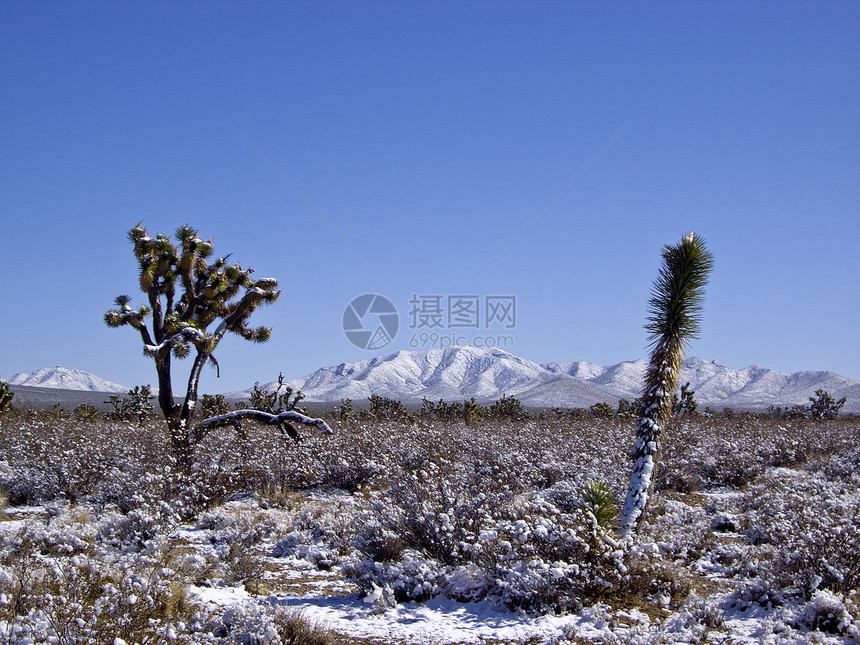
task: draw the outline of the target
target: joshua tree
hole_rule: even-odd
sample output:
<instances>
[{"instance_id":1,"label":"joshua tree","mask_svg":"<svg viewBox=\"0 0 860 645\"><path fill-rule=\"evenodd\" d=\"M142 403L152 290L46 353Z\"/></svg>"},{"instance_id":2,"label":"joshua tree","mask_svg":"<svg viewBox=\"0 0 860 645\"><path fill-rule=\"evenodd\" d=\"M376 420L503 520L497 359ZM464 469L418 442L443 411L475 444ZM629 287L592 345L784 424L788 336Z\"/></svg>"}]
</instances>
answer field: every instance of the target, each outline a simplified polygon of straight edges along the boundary
<instances>
[{"instance_id":1,"label":"joshua tree","mask_svg":"<svg viewBox=\"0 0 860 645\"><path fill-rule=\"evenodd\" d=\"M9 385L4 381L0 381L0 413L2 413L6 408L10 407L14 394L9 387Z\"/></svg>"},{"instance_id":2,"label":"joshua tree","mask_svg":"<svg viewBox=\"0 0 860 645\"><path fill-rule=\"evenodd\" d=\"M463 407L463 415L466 426L470 426L474 420L478 420L483 417L484 411L478 402L477 402L473 396L468 402L464 400Z\"/></svg>"},{"instance_id":3,"label":"joshua tree","mask_svg":"<svg viewBox=\"0 0 860 645\"><path fill-rule=\"evenodd\" d=\"M826 390L820 389L815 391L815 397L809 397L810 404L809 407L810 416L814 419L820 421L837 418L839 412L846 402L847 398L843 397L837 401Z\"/></svg>"},{"instance_id":4,"label":"joshua tree","mask_svg":"<svg viewBox=\"0 0 860 645\"><path fill-rule=\"evenodd\" d=\"M280 294L274 278L251 279L252 269L242 269L239 264L228 265L226 256L210 262L213 242L200 240L197 231L186 225L176 230L176 245L169 236L159 234L153 240L139 224L128 233L139 265L139 283L149 302L135 310L130 307L131 298L125 295L115 298L116 308L105 313L104 320L110 328L129 325L140 332L144 354L154 359L158 381L158 401L168 425L174 455L182 466L189 466L194 446L209 429L222 425L236 425L244 418L253 418L277 425L283 430L287 420L315 425L326 432L332 432L322 419L312 419L294 411L274 415L255 410L240 410L192 424L200 375L205 364L210 360L217 370L218 364L213 354L224 335L231 332L253 342L263 343L269 339L271 328L248 328L248 319L259 305L275 303ZM174 400L171 378L172 358L181 359L194 354L182 404ZM146 324L151 317L151 330ZM214 324L215 330L207 331Z\"/></svg>"},{"instance_id":5,"label":"joshua tree","mask_svg":"<svg viewBox=\"0 0 860 645\"><path fill-rule=\"evenodd\" d=\"M636 530L647 505L653 483L654 471L660 459L660 443L664 424L671 416L686 344L698 334L705 285L713 265L713 256L706 248L703 240L691 233L676 245L667 245L662 252L663 262L649 302L649 314L646 326L651 342L650 362L645 375L639 423L636 429L633 454L634 466L625 502L619 518L619 533L625 537Z\"/></svg>"},{"instance_id":6,"label":"joshua tree","mask_svg":"<svg viewBox=\"0 0 860 645\"><path fill-rule=\"evenodd\" d=\"M674 403L673 406L673 414L677 416L680 415L687 415L696 413L698 405L694 398L695 390L692 390L690 382L688 382L683 386L681 388L680 395Z\"/></svg>"}]
</instances>

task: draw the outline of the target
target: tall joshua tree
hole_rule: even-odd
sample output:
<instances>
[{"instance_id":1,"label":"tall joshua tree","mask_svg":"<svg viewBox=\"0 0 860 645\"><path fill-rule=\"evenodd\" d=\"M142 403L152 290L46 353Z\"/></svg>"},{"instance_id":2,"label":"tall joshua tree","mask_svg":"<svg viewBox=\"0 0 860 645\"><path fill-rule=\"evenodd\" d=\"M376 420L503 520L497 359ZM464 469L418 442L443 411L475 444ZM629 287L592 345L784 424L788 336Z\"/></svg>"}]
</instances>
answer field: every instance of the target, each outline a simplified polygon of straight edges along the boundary
<instances>
[{"instance_id":1,"label":"tall joshua tree","mask_svg":"<svg viewBox=\"0 0 860 645\"><path fill-rule=\"evenodd\" d=\"M653 483L654 471L660 459L660 446L664 423L671 415L686 347L690 340L696 337L699 330L704 290L713 265L713 256L706 248L702 239L691 233L678 244L665 246L662 252L662 265L649 302L649 313L646 326L651 344L650 362L645 375L640 420L636 429L633 454L634 466L625 502L619 518L619 533L626 537L636 530L647 505Z\"/></svg>"},{"instance_id":2,"label":"tall joshua tree","mask_svg":"<svg viewBox=\"0 0 860 645\"><path fill-rule=\"evenodd\" d=\"M295 437L295 430L286 422L290 420L315 425L331 433L324 421L307 417L295 411L274 415L254 410L241 410L202 421L196 425L192 423L198 397L199 378L204 365L210 361L219 368L213 353L225 334L231 332L253 342L262 343L269 339L271 328L250 328L247 321L258 306L276 302L280 294L274 278L252 279L252 269L243 269L238 263L228 265L226 256L209 262L212 252L212 241L201 241L197 231L186 225L177 229L175 245L170 237L159 234L153 240L139 224L128 233L139 265L139 284L149 303L132 310L130 296L124 295L115 298L116 308L105 313L104 320L109 327L131 326L140 332L144 354L155 361L159 389L158 402L167 422L174 454L182 465L189 466L194 446L208 430L219 425L238 424L242 418L253 417L279 426ZM182 359L194 354L182 404L174 399L171 376L172 358ZM215 323L215 330L207 331Z\"/></svg>"}]
</instances>

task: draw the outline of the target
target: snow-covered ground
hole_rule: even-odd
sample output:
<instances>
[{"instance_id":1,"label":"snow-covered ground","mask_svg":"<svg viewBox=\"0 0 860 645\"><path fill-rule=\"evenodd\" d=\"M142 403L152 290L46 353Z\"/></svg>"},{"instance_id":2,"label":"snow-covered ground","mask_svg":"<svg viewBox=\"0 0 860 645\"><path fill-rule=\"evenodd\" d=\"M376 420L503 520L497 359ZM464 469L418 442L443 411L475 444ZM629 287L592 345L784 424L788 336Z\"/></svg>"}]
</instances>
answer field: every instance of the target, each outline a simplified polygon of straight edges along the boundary
<instances>
[{"instance_id":1,"label":"snow-covered ground","mask_svg":"<svg viewBox=\"0 0 860 645\"><path fill-rule=\"evenodd\" d=\"M599 482L619 498L628 477L632 422L616 419L485 420L472 426L422 419L410 423L335 421L335 436L308 435L297 445L250 425L247 442L225 431L201 444L191 478L172 466L160 424L130 425L15 412L0 417L0 489L6 502L0 513L0 643L80 642L405 643L852 643L860 639L860 515L860 427L854 418L825 423L755 417L687 418L670 428L654 498L640 536L627 545L599 525L583 491L586 482ZM323 640L296 641L297 624Z\"/></svg>"}]
</instances>

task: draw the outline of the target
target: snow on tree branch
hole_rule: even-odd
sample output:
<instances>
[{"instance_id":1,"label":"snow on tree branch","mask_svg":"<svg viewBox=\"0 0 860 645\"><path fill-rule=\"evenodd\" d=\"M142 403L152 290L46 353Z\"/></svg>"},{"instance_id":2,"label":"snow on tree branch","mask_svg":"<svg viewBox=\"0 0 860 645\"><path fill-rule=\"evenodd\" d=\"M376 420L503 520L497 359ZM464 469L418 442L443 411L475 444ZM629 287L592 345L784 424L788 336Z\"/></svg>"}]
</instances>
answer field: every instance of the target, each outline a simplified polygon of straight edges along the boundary
<instances>
[{"instance_id":1,"label":"snow on tree branch","mask_svg":"<svg viewBox=\"0 0 860 645\"><path fill-rule=\"evenodd\" d=\"M204 429L208 430L229 425L234 425L244 419L254 419L269 425L275 425L286 428L287 432L295 439L300 440L298 435L288 422L295 422L316 427L326 434L334 434L334 432L323 419L311 417L293 410L285 411L275 414L253 409L242 409L205 419L198 424Z\"/></svg>"}]
</instances>

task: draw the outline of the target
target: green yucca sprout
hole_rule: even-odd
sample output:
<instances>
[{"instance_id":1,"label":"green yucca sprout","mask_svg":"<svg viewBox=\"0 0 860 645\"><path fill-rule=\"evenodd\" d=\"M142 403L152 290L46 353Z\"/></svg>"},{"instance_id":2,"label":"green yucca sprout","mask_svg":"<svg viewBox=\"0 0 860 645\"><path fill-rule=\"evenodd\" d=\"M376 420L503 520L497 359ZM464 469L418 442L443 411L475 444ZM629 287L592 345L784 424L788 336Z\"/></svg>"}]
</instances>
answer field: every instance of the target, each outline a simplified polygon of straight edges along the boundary
<instances>
[{"instance_id":1,"label":"green yucca sprout","mask_svg":"<svg viewBox=\"0 0 860 645\"><path fill-rule=\"evenodd\" d=\"M620 519L620 533L625 536L636 530L646 507L653 482L654 470L659 460L663 424L671 415L685 350L690 340L698 335L705 286L713 266L713 256L707 249L702 239L691 233L678 244L665 246L662 252L663 262L652 291L646 328L651 342L651 355L644 382L642 402L633 455L634 467Z\"/></svg>"},{"instance_id":2,"label":"green yucca sprout","mask_svg":"<svg viewBox=\"0 0 860 645\"><path fill-rule=\"evenodd\" d=\"M616 521L618 514L618 510L615 498L610 488L605 484L593 480L586 483L582 491L579 496L579 506L593 514L599 526L607 529L613 527Z\"/></svg>"}]
</instances>

